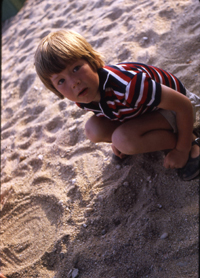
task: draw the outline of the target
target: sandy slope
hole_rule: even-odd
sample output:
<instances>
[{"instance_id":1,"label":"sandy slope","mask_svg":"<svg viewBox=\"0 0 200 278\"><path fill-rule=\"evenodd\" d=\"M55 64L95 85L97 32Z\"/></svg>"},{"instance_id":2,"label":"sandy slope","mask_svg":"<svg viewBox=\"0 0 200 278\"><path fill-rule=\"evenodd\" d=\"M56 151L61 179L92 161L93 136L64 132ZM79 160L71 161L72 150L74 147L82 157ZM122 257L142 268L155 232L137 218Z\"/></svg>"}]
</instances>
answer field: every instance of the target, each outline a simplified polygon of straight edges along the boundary
<instances>
[{"instance_id":1,"label":"sandy slope","mask_svg":"<svg viewBox=\"0 0 200 278\"><path fill-rule=\"evenodd\" d=\"M0 241L1 255L1 271L9 277L57 277L69 277L78 272L80 278L141 278L145 277L160 278L179 278L198 277L198 245L199 181L182 182L174 171L166 170L162 167L163 153L159 152L131 157L120 163L113 161L111 157L112 153L109 144L92 144L84 137L84 124L91 114L84 112L67 100L60 100L43 86L36 75L33 63L34 52L40 39L53 30L64 28L72 29L81 33L93 46L104 54L106 63L114 63L122 61L138 61L159 66L174 73L181 79L188 89L200 95L200 3L196 0L145 0L141 1L131 0L58 0L28 0L18 14L4 23L2 34L2 82L1 185L2 201Z\"/></svg>"}]
</instances>

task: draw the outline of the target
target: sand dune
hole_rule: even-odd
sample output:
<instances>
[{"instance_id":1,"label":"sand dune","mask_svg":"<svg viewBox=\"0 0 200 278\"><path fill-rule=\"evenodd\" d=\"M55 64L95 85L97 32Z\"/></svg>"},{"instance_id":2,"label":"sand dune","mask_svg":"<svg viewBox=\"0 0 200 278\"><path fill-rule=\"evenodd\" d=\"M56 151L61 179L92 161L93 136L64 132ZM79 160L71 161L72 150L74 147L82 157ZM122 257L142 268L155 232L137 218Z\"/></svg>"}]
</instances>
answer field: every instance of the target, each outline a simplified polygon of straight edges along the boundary
<instances>
[{"instance_id":1,"label":"sand dune","mask_svg":"<svg viewBox=\"0 0 200 278\"><path fill-rule=\"evenodd\" d=\"M83 126L92 113L86 113L67 100L60 100L43 86L34 69L34 53L40 40L51 31L62 28L75 30L83 35L92 45L104 55L106 64L124 61L138 61L161 67L177 75L190 91L200 95L200 3L196 0L153 0L149 1L117 0L87 0L33 1L27 0L24 6L16 16L3 23L2 30L2 63L1 170L1 253L1 271L8 277L56 277L105 278L180 277L198 277L198 247L199 181L181 182L175 171L163 169L163 152L158 152L130 157L120 163L113 160L110 145L102 143L94 144L85 138Z\"/></svg>"}]
</instances>

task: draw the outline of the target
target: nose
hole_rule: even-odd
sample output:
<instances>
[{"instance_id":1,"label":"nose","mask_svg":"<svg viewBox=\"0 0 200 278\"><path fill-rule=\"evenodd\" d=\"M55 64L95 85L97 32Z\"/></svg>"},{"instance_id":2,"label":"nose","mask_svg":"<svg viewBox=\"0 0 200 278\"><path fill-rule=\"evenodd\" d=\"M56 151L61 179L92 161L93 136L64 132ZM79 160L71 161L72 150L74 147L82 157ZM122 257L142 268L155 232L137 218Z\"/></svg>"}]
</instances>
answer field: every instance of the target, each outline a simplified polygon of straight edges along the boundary
<instances>
[{"instance_id":1,"label":"nose","mask_svg":"<svg viewBox=\"0 0 200 278\"><path fill-rule=\"evenodd\" d=\"M80 86L80 80L78 79L74 79L76 80L72 80L72 88L75 89L79 84Z\"/></svg>"}]
</instances>

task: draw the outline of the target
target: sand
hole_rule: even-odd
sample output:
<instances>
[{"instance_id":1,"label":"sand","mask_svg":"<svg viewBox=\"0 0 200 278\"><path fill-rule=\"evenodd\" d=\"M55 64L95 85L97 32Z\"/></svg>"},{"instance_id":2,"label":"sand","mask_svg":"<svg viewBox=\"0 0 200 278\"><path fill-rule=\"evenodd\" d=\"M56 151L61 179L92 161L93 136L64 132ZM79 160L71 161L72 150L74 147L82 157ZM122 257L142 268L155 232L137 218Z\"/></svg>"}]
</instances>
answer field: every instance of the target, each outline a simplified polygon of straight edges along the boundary
<instances>
[{"instance_id":1,"label":"sand","mask_svg":"<svg viewBox=\"0 0 200 278\"><path fill-rule=\"evenodd\" d=\"M34 69L34 53L40 40L51 31L59 29L71 29L80 33L99 51L104 55L106 64L124 61L137 61L161 67L177 75L189 90L200 95L200 2L196 0L145 0L141 1L127 0L58 0L27 0L17 15L5 22L2 27L2 71L1 126L1 226L0 230L1 272L9 278L43 277L48 278L72 277L89 278L198 278L199 196L199 180L184 182L180 180L175 170L167 170L162 166L164 153L160 152L130 156L122 162L113 161L110 145L105 143L93 144L84 136L84 124L93 113L86 113L67 100L60 100L43 86Z\"/></svg>"}]
</instances>

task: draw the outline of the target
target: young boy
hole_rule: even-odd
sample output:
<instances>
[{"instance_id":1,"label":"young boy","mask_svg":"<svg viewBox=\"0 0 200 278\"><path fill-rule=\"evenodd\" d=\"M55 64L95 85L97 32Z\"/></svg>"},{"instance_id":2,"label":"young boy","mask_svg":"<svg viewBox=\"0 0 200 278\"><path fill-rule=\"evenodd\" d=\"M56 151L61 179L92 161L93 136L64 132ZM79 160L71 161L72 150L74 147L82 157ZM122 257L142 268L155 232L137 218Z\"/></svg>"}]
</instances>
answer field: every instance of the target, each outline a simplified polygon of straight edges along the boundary
<instances>
[{"instance_id":1,"label":"young boy","mask_svg":"<svg viewBox=\"0 0 200 278\"><path fill-rule=\"evenodd\" d=\"M51 33L41 41L35 54L35 65L37 73L44 85L62 99L65 97L74 102L81 108L89 111L93 111L94 115L90 118L86 124L85 129L86 136L93 142L105 142L112 143L112 148L115 155L121 158L127 155L165 150L170 150L166 156L164 162L164 167L169 168L177 168L180 176L183 180L190 180L199 176L199 153L200 139L193 134L193 106L200 107L200 101L199 97L187 91L180 81L173 75L161 69L139 63L121 63L114 66L105 66L100 54L94 50L88 42L80 35L71 31L60 30L56 32Z\"/></svg>"}]
</instances>

